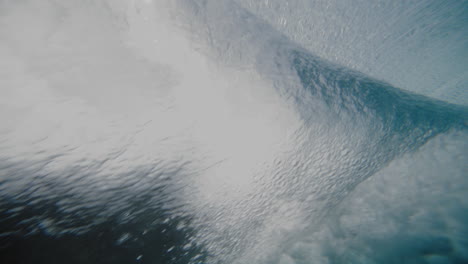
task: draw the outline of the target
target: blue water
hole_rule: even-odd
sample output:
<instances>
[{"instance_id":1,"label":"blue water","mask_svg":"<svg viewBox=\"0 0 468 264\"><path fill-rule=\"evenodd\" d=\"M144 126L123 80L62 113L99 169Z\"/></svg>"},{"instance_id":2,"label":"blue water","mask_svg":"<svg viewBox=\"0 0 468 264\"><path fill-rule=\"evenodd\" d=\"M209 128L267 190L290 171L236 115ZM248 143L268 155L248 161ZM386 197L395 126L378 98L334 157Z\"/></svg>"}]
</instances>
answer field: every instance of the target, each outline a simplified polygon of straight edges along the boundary
<instances>
[{"instance_id":1,"label":"blue water","mask_svg":"<svg viewBox=\"0 0 468 264\"><path fill-rule=\"evenodd\" d=\"M281 264L332 263L468 263L468 169L468 113L466 91L467 1L374 2L370 1L198 1L44 1L27 0L21 1L0 1L0 201L0 263L276 263Z\"/></svg>"}]
</instances>

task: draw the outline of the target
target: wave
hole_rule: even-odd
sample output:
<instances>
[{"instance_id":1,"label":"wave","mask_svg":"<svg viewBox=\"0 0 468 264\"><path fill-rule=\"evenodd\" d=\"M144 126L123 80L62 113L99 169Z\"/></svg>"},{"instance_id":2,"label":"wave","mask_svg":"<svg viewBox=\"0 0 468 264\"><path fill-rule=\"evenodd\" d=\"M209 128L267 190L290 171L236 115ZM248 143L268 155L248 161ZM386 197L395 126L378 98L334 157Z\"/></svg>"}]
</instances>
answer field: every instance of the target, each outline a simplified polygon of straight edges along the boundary
<instances>
[{"instance_id":1,"label":"wave","mask_svg":"<svg viewBox=\"0 0 468 264\"><path fill-rule=\"evenodd\" d=\"M387 69L380 72L362 68L366 59L378 65L377 57L353 58L347 51L333 52L350 39L336 38L340 42L328 51L309 41L317 34L317 26L292 32L292 23L303 25L304 12L322 6L321 1L309 6L307 1L295 1L295 7L285 10L279 0L257 3L246 1L25 1L0 1L0 58L2 97L0 101L0 231L2 258L7 261L62 263L66 260L91 263L316 263L462 263L468 259L466 199L467 123L468 112L463 97L426 97L433 94L419 87L407 88L417 81L404 74L402 90L390 84L398 74ZM443 76L436 84L457 83L446 90L452 95L464 86L463 81L452 81L465 70L444 61L433 68L425 68L418 77L431 75L442 66L455 72ZM416 4L399 18L419 14L420 6L433 17L458 8L459 4L437 6L431 1L428 5ZM398 50L412 47L434 30L454 24L453 19L439 19L430 29L410 35ZM456 43L452 52L463 50L463 45L453 41L464 31L457 22L450 36L434 43ZM324 14L332 12L346 21L341 4L331 2ZM433 62L446 52L431 46ZM409 6L401 4L394 8L383 5L392 14ZM385 26L389 35L402 31L400 23L394 28ZM335 34L339 23L323 34ZM356 28L364 18L356 18L351 25ZM325 21L321 14L315 14L315 22ZM401 68L415 63L410 57ZM28 257L24 256L24 249L34 252ZM331 59L330 54L340 54L340 59ZM359 13L359 7L349 9Z\"/></svg>"}]
</instances>

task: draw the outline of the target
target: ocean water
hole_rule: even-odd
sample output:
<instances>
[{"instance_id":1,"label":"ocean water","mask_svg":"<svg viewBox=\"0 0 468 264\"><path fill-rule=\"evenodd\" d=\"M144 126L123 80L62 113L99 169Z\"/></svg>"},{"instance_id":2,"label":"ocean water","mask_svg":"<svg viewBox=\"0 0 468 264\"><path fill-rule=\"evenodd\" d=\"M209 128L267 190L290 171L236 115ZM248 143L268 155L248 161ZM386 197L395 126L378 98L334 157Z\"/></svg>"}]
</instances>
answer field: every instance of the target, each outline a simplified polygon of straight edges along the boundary
<instances>
[{"instance_id":1,"label":"ocean water","mask_svg":"<svg viewBox=\"0 0 468 264\"><path fill-rule=\"evenodd\" d=\"M171 0L0 0L0 263L206 263L210 264L403 263L468 263L468 26L468 1L329 1Z\"/></svg>"}]
</instances>

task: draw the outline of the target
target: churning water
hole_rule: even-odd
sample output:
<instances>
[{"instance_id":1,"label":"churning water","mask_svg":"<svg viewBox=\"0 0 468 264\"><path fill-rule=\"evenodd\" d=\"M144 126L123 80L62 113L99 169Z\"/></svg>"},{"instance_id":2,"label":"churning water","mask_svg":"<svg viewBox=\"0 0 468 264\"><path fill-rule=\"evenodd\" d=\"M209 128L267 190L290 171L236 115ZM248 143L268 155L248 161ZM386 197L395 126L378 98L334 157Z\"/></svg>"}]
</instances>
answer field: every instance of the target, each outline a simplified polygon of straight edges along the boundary
<instances>
[{"instance_id":1,"label":"churning water","mask_svg":"<svg viewBox=\"0 0 468 264\"><path fill-rule=\"evenodd\" d=\"M0 0L0 263L207 263L211 264L400 263L468 263L468 1L414 1L262 0Z\"/></svg>"}]
</instances>

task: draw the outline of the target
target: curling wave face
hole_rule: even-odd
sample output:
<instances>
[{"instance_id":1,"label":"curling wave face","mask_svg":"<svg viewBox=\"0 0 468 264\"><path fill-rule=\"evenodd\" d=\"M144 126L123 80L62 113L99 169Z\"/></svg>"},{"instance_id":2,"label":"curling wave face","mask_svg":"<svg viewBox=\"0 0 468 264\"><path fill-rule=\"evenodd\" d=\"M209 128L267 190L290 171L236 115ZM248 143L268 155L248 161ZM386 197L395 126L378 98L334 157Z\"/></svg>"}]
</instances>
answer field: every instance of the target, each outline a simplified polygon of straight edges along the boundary
<instances>
[{"instance_id":1,"label":"curling wave face","mask_svg":"<svg viewBox=\"0 0 468 264\"><path fill-rule=\"evenodd\" d=\"M339 43L328 50L320 49L326 42L310 42L319 36L316 23L310 30L294 31L292 16L280 1L265 1L265 6L247 1L53 1L25 0L21 1L0 1L0 118L0 235L7 240L27 238L38 234L56 239L65 236L85 237L102 232L103 225L114 225L107 239L118 247L130 248L129 254L111 262L217 263L461 263L468 260L467 213L468 110L463 92L464 69L445 62L395 81L401 72L415 64L408 58L396 72L387 68L399 62L388 54L400 54L430 35L436 24L430 30L411 35L390 53L380 53L387 66L378 71L363 67L365 62L380 63L374 56L351 56L344 47L351 36L334 38ZM445 97L421 88L414 76L429 76L441 68L452 69L456 74L443 74L436 84L444 83L450 96ZM463 35L463 27L454 27L446 44L454 43L453 52L467 52L464 45L452 41ZM448 52L431 47L433 58L440 58ZM386 25L390 35L400 33L402 27ZM342 14L337 4L330 4L326 11ZM441 29L450 24L452 20L439 19ZM296 1L303 9L320 7ZM429 15L438 14L428 3ZM374 78L396 83L405 90ZM365 23L357 18L352 27ZM455 8L446 4L440 12ZM390 13L394 14L402 7L397 5ZM359 48L348 41L351 51ZM289 19L281 25L276 18ZM333 59L330 54L339 54L341 59Z\"/></svg>"}]
</instances>

